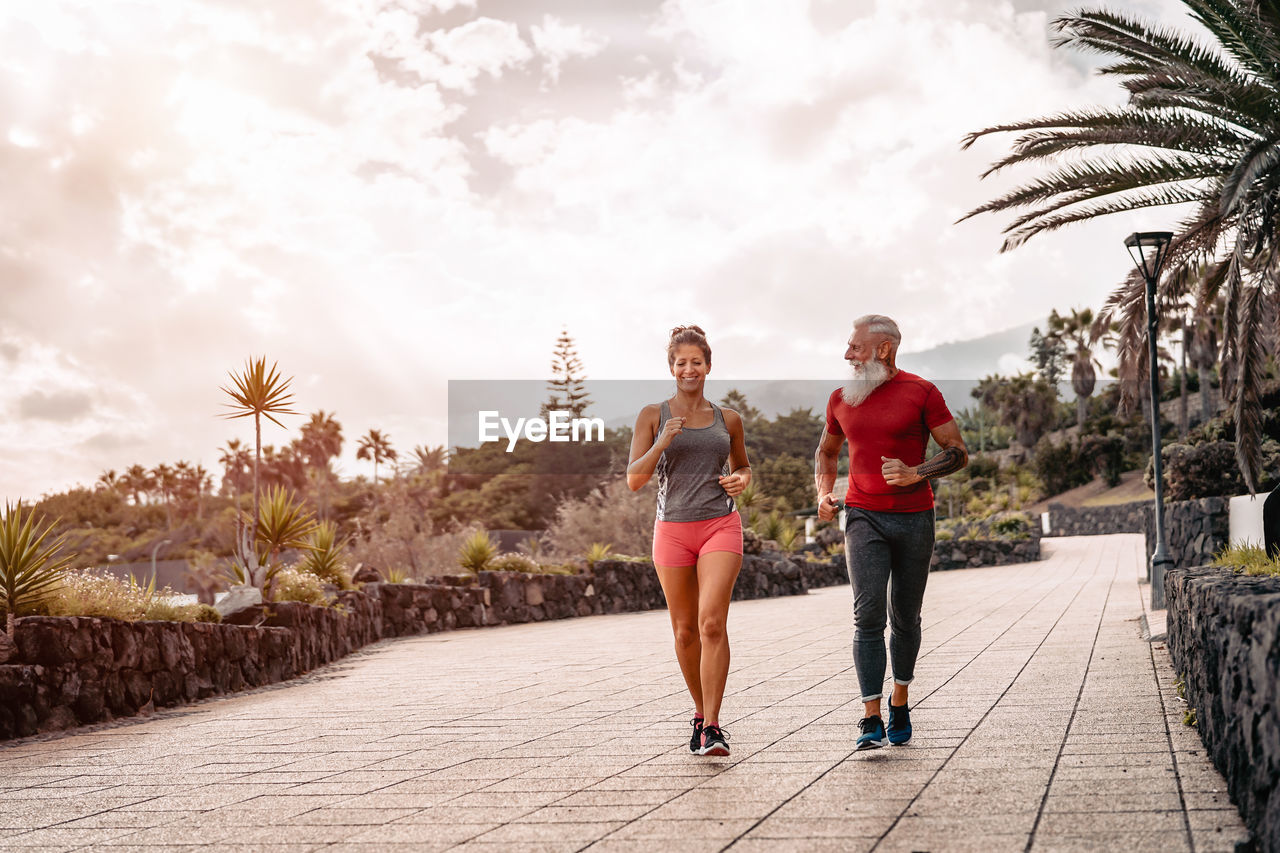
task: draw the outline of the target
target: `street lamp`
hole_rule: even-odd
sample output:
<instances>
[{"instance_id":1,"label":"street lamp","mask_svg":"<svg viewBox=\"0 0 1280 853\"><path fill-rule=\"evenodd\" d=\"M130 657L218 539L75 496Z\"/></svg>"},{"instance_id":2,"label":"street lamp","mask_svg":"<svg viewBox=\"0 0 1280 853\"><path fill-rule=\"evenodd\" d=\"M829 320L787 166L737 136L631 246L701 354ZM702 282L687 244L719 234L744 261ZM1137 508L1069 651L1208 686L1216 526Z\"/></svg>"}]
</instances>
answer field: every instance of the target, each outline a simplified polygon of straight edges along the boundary
<instances>
[{"instance_id":1,"label":"street lamp","mask_svg":"<svg viewBox=\"0 0 1280 853\"><path fill-rule=\"evenodd\" d=\"M156 559L158 550L164 545L171 544L171 540L166 539L157 543L153 548L151 555L151 577L153 582L155 582L157 578L157 574Z\"/></svg>"},{"instance_id":2,"label":"street lamp","mask_svg":"<svg viewBox=\"0 0 1280 853\"><path fill-rule=\"evenodd\" d=\"M1156 541L1148 571L1148 578L1151 584L1151 608L1165 609L1164 577L1166 569L1173 562L1167 550L1164 527L1159 381L1157 363L1158 318L1155 307L1155 293L1158 278L1173 236L1172 232L1135 232L1125 239L1125 244L1131 257L1145 281L1151 407L1151 423L1154 473L1155 509L1154 516Z\"/></svg>"}]
</instances>

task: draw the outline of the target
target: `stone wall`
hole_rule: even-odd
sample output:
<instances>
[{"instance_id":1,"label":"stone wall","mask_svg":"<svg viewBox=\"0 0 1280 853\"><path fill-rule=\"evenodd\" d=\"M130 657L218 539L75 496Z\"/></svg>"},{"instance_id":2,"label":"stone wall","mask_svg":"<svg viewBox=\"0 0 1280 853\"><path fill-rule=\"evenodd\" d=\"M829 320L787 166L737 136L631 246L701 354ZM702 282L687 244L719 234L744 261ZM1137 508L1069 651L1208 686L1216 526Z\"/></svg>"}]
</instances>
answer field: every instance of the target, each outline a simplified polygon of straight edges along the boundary
<instances>
[{"instance_id":1,"label":"stone wall","mask_svg":"<svg viewBox=\"0 0 1280 853\"><path fill-rule=\"evenodd\" d=\"M1230 570L1201 567L1172 569L1164 576L1168 608L1168 644L1174 667L1185 683L1185 698L1195 711L1199 733L1214 764L1225 778L1232 798L1263 851L1280 852L1280 794L1276 791L1280 773L1280 577L1234 575Z\"/></svg>"},{"instance_id":2,"label":"stone wall","mask_svg":"<svg viewBox=\"0 0 1280 853\"><path fill-rule=\"evenodd\" d=\"M1224 497L1211 497L1195 500L1165 504L1165 526L1166 544L1174 566L1185 568L1202 566L1212 561L1218 552L1227 546L1229 535L1229 499ZM1146 555L1148 562L1154 551L1155 534L1153 516L1149 512L1145 521Z\"/></svg>"},{"instance_id":3,"label":"stone wall","mask_svg":"<svg viewBox=\"0 0 1280 853\"><path fill-rule=\"evenodd\" d=\"M1102 535L1120 533L1140 533L1144 531L1152 506L1152 501L1136 501L1116 505L1093 507L1071 507L1051 502L1048 509L1050 528L1048 536Z\"/></svg>"},{"instance_id":4,"label":"stone wall","mask_svg":"<svg viewBox=\"0 0 1280 853\"><path fill-rule=\"evenodd\" d=\"M1035 536L1021 540L976 540L956 539L935 541L931 571L939 571L986 566L996 566L1038 561L1040 557L1040 537Z\"/></svg>"},{"instance_id":5,"label":"stone wall","mask_svg":"<svg viewBox=\"0 0 1280 853\"><path fill-rule=\"evenodd\" d=\"M133 622L85 618L25 617L17 620L17 648L0 645L0 740L123 717L293 678L378 640L447 630L662 608L666 604L652 564L605 559L584 575L559 575L483 572L472 578L449 577L432 584L365 584L360 590L340 593L335 607L320 607L290 602L261 605L233 613L233 624ZM772 553L745 556L733 598L737 600L804 594L808 589L848 583L844 559L810 549L791 555ZM965 565L980 557L998 560L982 542L938 543L963 548ZM1033 543L1000 543L1024 548Z\"/></svg>"}]
</instances>

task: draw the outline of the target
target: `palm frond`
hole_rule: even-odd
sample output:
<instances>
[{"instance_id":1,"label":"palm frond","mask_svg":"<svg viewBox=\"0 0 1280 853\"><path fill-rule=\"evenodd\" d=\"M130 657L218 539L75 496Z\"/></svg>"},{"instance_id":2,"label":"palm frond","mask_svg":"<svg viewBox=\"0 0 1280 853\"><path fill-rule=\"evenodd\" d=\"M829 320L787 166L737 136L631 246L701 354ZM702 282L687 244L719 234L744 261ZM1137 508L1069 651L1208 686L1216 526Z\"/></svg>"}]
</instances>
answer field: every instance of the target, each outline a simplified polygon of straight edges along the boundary
<instances>
[{"instance_id":1,"label":"palm frond","mask_svg":"<svg viewBox=\"0 0 1280 853\"><path fill-rule=\"evenodd\" d=\"M275 362L268 371L264 357L256 359L249 359L242 374L229 373L233 387L221 387L222 391L232 398L232 402L225 404L232 410L222 416L229 418L236 418L263 415L279 426L284 426L274 415L298 413L289 408L293 396L286 390L293 379L280 376Z\"/></svg>"},{"instance_id":2,"label":"palm frond","mask_svg":"<svg viewBox=\"0 0 1280 853\"><path fill-rule=\"evenodd\" d=\"M1236 430L1236 456L1242 474L1251 494L1255 494L1260 480L1262 417L1259 401L1267 356L1262 319L1264 307L1262 287L1255 283L1244 288L1237 310L1237 327L1243 331L1237 345L1231 398Z\"/></svg>"},{"instance_id":3,"label":"palm frond","mask_svg":"<svg viewBox=\"0 0 1280 853\"><path fill-rule=\"evenodd\" d=\"M1245 3L1238 0L1183 0L1194 18L1206 27L1222 45L1225 51L1250 73L1263 77L1274 75L1277 61L1280 57L1280 43L1275 32L1268 27L1262 26L1253 3Z\"/></svg>"}]
</instances>

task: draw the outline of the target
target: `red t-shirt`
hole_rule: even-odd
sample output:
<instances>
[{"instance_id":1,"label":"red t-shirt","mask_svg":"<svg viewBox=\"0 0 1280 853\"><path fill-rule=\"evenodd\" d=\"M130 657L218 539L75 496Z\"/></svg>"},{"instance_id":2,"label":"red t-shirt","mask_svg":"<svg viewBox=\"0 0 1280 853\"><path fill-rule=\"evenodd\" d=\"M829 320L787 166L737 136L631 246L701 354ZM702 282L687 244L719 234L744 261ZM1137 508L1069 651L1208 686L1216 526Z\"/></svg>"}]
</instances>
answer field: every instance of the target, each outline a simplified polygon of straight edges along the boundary
<instances>
[{"instance_id":1,"label":"red t-shirt","mask_svg":"<svg viewBox=\"0 0 1280 853\"><path fill-rule=\"evenodd\" d=\"M849 443L850 461L846 505L874 511L909 512L928 510L934 506L932 491L928 479L906 487L888 485L882 473L883 457L896 458L913 467L923 463L931 430L952 420L952 416L939 390L929 381L905 371L900 372L877 388L856 408L844 402L841 387L831 393L826 410L826 429L830 434L847 437Z\"/></svg>"}]
</instances>

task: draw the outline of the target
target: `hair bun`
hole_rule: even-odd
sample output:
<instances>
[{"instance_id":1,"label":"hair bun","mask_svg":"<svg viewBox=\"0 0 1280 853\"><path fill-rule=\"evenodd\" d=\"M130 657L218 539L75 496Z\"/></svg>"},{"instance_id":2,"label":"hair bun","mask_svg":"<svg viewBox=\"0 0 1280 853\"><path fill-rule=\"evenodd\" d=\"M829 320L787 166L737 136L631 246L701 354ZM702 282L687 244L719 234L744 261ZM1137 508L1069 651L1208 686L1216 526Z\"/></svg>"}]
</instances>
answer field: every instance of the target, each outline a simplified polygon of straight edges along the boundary
<instances>
[{"instance_id":1,"label":"hair bun","mask_svg":"<svg viewBox=\"0 0 1280 853\"><path fill-rule=\"evenodd\" d=\"M686 326L677 326L671 330L670 337L673 339L682 332L691 331L705 338L706 334L702 328L696 325L688 325Z\"/></svg>"}]
</instances>

